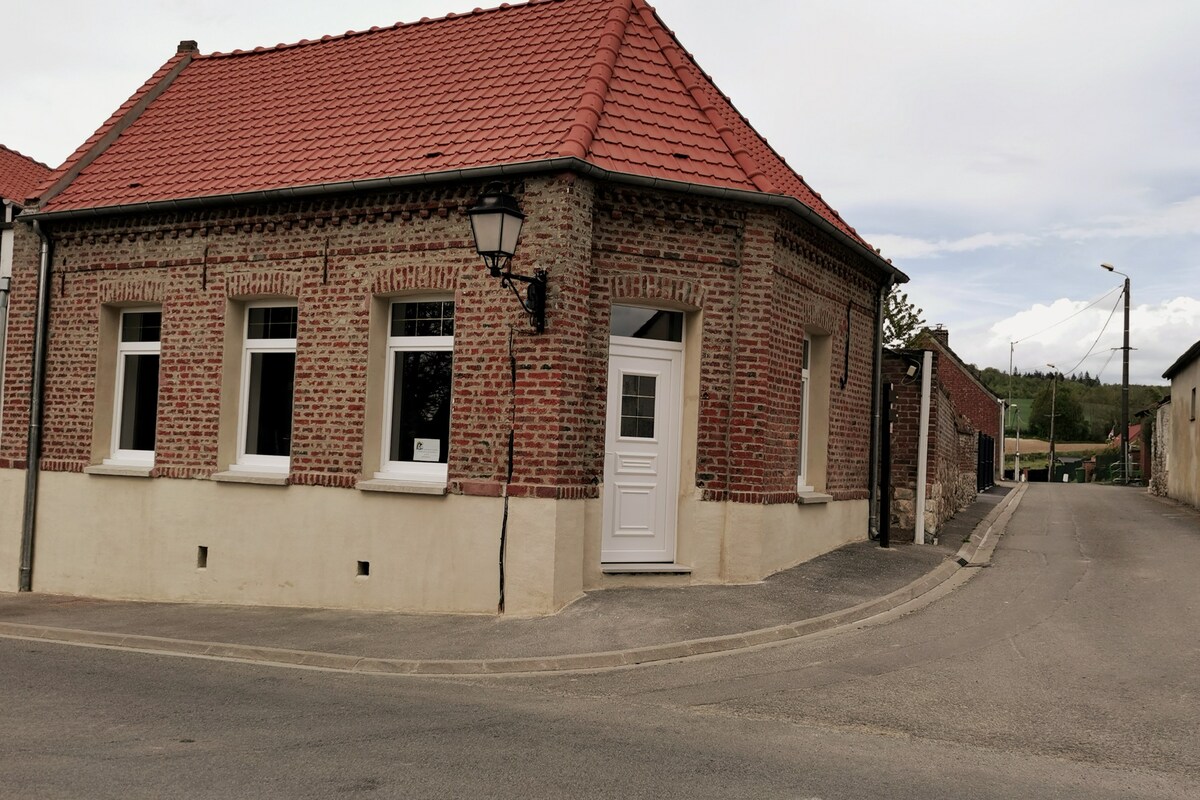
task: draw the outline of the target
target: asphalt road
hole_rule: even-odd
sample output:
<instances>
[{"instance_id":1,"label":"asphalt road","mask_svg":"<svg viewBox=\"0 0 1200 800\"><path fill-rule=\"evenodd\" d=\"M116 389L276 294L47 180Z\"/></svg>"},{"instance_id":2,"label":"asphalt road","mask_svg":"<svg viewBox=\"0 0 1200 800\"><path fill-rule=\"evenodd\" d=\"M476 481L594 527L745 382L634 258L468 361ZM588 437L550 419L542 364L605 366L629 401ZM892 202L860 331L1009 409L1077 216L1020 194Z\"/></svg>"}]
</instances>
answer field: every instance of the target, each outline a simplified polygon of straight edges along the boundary
<instances>
[{"instance_id":1,"label":"asphalt road","mask_svg":"<svg viewBox=\"0 0 1200 800\"><path fill-rule=\"evenodd\" d=\"M451 680L361 676L0 639L0 797L475 797L1098 798L1197 798L1200 786L1200 517L1127 488L1089 485L1033 485L1027 492L988 568L913 612L843 631L755 651L596 674Z\"/></svg>"}]
</instances>

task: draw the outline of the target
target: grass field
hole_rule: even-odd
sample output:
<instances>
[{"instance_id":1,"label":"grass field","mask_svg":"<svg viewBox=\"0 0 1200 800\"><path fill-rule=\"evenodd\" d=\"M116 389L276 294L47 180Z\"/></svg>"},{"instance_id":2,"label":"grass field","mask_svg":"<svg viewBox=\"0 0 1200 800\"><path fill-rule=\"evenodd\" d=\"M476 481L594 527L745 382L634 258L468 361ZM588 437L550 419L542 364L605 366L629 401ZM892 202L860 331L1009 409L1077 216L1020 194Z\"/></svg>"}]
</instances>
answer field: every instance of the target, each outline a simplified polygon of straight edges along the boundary
<instances>
[{"instance_id":1,"label":"grass field","mask_svg":"<svg viewBox=\"0 0 1200 800\"><path fill-rule=\"evenodd\" d=\"M1091 455L1103 451L1109 447L1108 443L1080 442L1056 442L1055 447L1057 455ZM1020 441L1020 450L1021 454L1049 453L1049 441L1022 437ZM1011 455L1016 452L1016 439L1008 436L1005 443L1005 453Z\"/></svg>"}]
</instances>

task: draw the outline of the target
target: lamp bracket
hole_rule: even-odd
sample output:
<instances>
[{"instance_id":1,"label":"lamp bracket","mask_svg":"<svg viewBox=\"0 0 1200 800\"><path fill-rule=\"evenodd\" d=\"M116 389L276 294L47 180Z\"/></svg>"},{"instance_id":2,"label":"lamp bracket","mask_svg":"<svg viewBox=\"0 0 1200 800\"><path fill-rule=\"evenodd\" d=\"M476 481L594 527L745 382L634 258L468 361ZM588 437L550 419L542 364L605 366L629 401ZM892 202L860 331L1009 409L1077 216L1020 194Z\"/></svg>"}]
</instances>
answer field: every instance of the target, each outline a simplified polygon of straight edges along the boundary
<instances>
[{"instance_id":1,"label":"lamp bracket","mask_svg":"<svg viewBox=\"0 0 1200 800\"><path fill-rule=\"evenodd\" d=\"M529 319L531 325L537 333L543 333L545 329L545 308L548 279L547 271L543 269L535 269L533 277L511 272L511 269L501 272L497 269L495 273L501 280L501 285L511 290ZM525 283L527 287L524 298L515 283Z\"/></svg>"}]
</instances>

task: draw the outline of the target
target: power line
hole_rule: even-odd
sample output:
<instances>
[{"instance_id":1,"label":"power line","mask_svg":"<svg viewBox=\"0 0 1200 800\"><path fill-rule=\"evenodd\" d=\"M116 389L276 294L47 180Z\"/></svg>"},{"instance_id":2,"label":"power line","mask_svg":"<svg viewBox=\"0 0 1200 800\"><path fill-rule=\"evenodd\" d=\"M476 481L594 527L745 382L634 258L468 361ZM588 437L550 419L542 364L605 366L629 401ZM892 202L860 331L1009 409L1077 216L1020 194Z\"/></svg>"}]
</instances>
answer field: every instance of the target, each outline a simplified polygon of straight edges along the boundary
<instances>
[{"instance_id":1,"label":"power line","mask_svg":"<svg viewBox=\"0 0 1200 800\"><path fill-rule=\"evenodd\" d=\"M1122 298L1119 296L1111 311L1108 318L1102 327L1096 339L1083 357L1079 362L1064 374L1071 374L1089 357L1110 323Z\"/></svg>"},{"instance_id":2,"label":"power line","mask_svg":"<svg viewBox=\"0 0 1200 800\"><path fill-rule=\"evenodd\" d=\"M1109 296L1114 292L1123 290L1123 286L1116 286L1087 305L1061 320L1034 334L1027 336L1022 339L1013 341L1012 344L1016 344L1036 337L1066 322L1094 306Z\"/></svg>"}]
</instances>

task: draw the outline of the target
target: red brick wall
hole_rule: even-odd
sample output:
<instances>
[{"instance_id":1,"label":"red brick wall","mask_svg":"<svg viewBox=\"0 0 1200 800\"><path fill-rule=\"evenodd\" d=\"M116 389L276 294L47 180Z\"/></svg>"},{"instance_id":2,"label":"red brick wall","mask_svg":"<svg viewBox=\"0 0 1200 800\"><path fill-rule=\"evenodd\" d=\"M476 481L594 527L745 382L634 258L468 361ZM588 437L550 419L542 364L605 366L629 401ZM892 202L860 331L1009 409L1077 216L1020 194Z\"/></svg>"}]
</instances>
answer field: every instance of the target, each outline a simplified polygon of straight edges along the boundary
<instances>
[{"instance_id":1,"label":"red brick wall","mask_svg":"<svg viewBox=\"0 0 1200 800\"><path fill-rule=\"evenodd\" d=\"M938 377L947 388L953 398L955 406L959 413L966 417L975 429L992 437L996 442L1000 442L1000 410L997 399L992 393L985 388L952 356L947 355L935 345L940 355L945 355L940 361Z\"/></svg>"},{"instance_id":2,"label":"red brick wall","mask_svg":"<svg viewBox=\"0 0 1200 800\"><path fill-rule=\"evenodd\" d=\"M475 255L465 214L481 186L458 185L415 192L186 213L50 223L54 246L43 465L48 470L81 470L90 463L101 305L130 301L162 303L163 327L156 475L200 478L225 467L217 457L226 306L231 299L265 296L297 297L299 310L291 481L347 488L376 467L362 464L371 297L415 288L452 292L456 300L455 376L449 471L452 492L497 494L504 480L510 415L515 414L517 433L512 493L553 497L592 497L602 477L609 312L613 300L652 300L701 311L703 318L697 468L693 479L709 499L786 503L795 499L796 391L802 325L831 335L828 489L838 499L866 497L872 330L877 284L840 244L771 209L596 185L570 174L528 180L518 193L528 218L514 269L528 273L537 265L550 269L547 333L533 336L513 298L488 276ZM26 225L18 225L0 466L23 466L39 242ZM519 371L514 401L509 370L510 336ZM843 355L848 341L851 366L842 387Z\"/></svg>"},{"instance_id":3,"label":"red brick wall","mask_svg":"<svg viewBox=\"0 0 1200 800\"><path fill-rule=\"evenodd\" d=\"M926 463L926 508L933 516L932 532L971 501L975 495L977 435L970 422L960 411L948 385L941 380L952 360L935 350L931 359L933 376L930 404L928 449ZM913 531L913 501L916 488L920 424L921 375L907 378L904 373L910 363L921 363L922 353L919 349L900 352L886 352L883 363L883 381L893 383L892 401L895 419L891 426L891 464L885 466L890 472L893 493L887 502L892 521L900 534Z\"/></svg>"}]
</instances>

